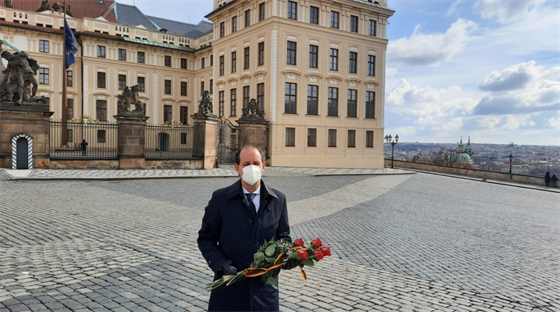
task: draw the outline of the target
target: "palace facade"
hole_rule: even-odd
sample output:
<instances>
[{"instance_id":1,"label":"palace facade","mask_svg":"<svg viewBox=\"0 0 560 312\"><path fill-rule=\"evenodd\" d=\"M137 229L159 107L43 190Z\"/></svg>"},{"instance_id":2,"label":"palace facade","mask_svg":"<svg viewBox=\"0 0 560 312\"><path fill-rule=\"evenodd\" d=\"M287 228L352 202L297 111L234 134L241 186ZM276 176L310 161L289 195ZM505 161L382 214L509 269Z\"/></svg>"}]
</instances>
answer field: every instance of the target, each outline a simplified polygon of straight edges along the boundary
<instances>
[{"instance_id":1,"label":"palace facade","mask_svg":"<svg viewBox=\"0 0 560 312\"><path fill-rule=\"evenodd\" d=\"M360 168L383 168L384 99L387 19L395 12L387 8L386 0L315 0L297 1L275 0L214 0L214 10L206 16L213 23L188 24L145 15L137 7L106 0L67 0L72 15L66 18L79 44L75 62L68 71L68 78L63 82L63 15L52 8L55 1L27 0L10 1L4 0L0 4L0 39L6 39L38 61L40 65L38 95L48 97L55 121L62 116L62 84L67 83L69 118L79 120L85 115L92 119L111 122L117 113L117 98L125 86L139 85L139 97L146 105L148 123L157 125L173 121L191 125L203 92L208 89L213 100L214 113L235 123L250 100L255 98L265 113L269 126L268 156L270 165L278 166Z\"/></svg>"}]
</instances>

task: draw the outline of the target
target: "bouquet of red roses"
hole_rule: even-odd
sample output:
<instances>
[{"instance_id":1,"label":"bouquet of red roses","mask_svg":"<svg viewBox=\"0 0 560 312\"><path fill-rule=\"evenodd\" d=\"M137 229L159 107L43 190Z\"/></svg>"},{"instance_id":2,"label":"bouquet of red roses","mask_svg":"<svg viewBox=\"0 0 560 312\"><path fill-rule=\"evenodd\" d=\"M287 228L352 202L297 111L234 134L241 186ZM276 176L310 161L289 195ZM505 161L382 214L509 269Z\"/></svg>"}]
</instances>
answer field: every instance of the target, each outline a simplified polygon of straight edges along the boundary
<instances>
[{"instance_id":1,"label":"bouquet of red roses","mask_svg":"<svg viewBox=\"0 0 560 312\"><path fill-rule=\"evenodd\" d=\"M272 240L264 243L254 255L254 259L249 268L243 270L236 275L225 275L221 278L213 282L206 285L206 291L212 291L224 285L228 286L245 278L260 277L265 282L271 284L275 289L277 286L277 282L274 276L278 275L282 267L289 260L298 260L302 277L306 282L307 278L303 268L305 266L312 266L326 256L331 256L331 252L329 247L324 247L320 239L318 238L310 243L309 247L305 247L305 242L301 238L296 240L292 243L281 240L280 241Z\"/></svg>"}]
</instances>

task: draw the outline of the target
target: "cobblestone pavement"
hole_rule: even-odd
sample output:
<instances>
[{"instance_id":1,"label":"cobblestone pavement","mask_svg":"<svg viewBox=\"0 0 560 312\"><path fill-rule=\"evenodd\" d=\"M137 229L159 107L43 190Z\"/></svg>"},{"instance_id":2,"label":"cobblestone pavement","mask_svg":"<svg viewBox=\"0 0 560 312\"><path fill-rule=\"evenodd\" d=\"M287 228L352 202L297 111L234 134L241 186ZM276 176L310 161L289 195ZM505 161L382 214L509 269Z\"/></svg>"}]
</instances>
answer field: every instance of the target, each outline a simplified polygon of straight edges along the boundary
<instances>
[{"instance_id":1,"label":"cobblestone pavement","mask_svg":"<svg viewBox=\"0 0 560 312\"><path fill-rule=\"evenodd\" d=\"M286 176L273 174L266 179L269 184L285 192L288 198L293 237L312 239L318 236L333 249L333 256L307 271L309 281L303 284L297 271L282 272L281 281L281 311L560 311L560 254L560 208L557 194L424 174L408 175ZM203 286L211 280L211 273L204 263L195 244L204 207L214 190L234 182L235 178L115 181L54 181L33 183L3 180L0 173L0 311L204 311L209 297Z\"/></svg>"}]
</instances>

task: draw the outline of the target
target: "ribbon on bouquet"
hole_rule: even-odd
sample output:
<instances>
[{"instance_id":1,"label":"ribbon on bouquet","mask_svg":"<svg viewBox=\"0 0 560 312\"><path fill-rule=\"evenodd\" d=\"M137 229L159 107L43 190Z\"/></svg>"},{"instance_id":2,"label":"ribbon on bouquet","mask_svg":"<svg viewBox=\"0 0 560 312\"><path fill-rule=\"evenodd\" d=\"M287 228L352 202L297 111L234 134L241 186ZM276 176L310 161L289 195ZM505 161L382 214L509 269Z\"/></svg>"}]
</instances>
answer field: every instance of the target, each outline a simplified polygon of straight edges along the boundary
<instances>
[{"instance_id":1,"label":"ribbon on bouquet","mask_svg":"<svg viewBox=\"0 0 560 312\"><path fill-rule=\"evenodd\" d=\"M255 277L263 275L269 272L270 271L280 267L287 263L288 262L280 262L282 258L285 254L285 252L282 252L277 258L271 267L267 268L248 268L242 271L244 277ZM303 269L303 265L299 265L300 270L302 277L305 283L307 280L306 274ZM304 248L300 246L296 246L289 249L291 251L293 250L304 249Z\"/></svg>"}]
</instances>

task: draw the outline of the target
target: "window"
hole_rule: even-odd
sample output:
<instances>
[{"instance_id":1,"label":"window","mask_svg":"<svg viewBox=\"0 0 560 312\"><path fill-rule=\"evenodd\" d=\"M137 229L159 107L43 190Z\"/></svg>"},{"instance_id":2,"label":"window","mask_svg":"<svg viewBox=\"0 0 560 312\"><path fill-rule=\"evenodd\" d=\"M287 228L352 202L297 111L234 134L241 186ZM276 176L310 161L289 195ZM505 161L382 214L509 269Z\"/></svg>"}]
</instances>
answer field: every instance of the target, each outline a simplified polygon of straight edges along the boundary
<instances>
[{"instance_id":1,"label":"window","mask_svg":"<svg viewBox=\"0 0 560 312\"><path fill-rule=\"evenodd\" d=\"M293 1L288 1L288 13L287 17L290 19L297 20L297 3Z\"/></svg>"},{"instance_id":2,"label":"window","mask_svg":"<svg viewBox=\"0 0 560 312\"><path fill-rule=\"evenodd\" d=\"M137 63L139 63L144 64L145 62L145 52L137 52Z\"/></svg>"},{"instance_id":3,"label":"window","mask_svg":"<svg viewBox=\"0 0 560 312\"><path fill-rule=\"evenodd\" d=\"M225 97L224 93L225 93L224 91L220 91L219 94L219 117L225 116L224 115L224 97Z\"/></svg>"},{"instance_id":4,"label":"window","mask_svg":"<svg viewBox=\"0 0 560 312\"><path fill-rule=\"evenodd\" d=\"M187 92L188 85L187 82L183 81L181 83L181 96L187 96L188 93Z\"/></svg>"},{"instance_id":5,"label":"window","mask_svg":"<svg viewBox=\"0 0 560 312\"><path fill-rule=\"evenodd\" d=\"M67 104L68 120L70 120L74 118L74 112L73 107L74 109L74 103L73 99L67 99Z\"/></svg>"},{"instance_id":6,"label":"window","mask_svg":"<svg viewBox=\"0 0 560 312\"><path fill-rule=\"evenodd\" d=\"M231 116L236 116L236 101L237 99L236 92L237 94L236 90L238 89L231 89L230 92L231 106L230 108L231 112Z\"/></svg>"},{"instance_id":7,"label":"window","mask_svg":"<svg viewBox=\"0 0 560 312\"><path fill-rule=\"evenodd\" d=\"M369 20L369 35L372 36L376 36L376 21L374 20Z\"/></svg>"},{"instance_id":8,"label":"window","mask_svg":"<svg viewBox=\"0 0 560 312\"><path fill-rule=\"evenodd\" d=\"M165 80L165 84L164 89L165 94L170 95L171 95L172 91L172 81L170 80Z\"/></svg>"},{"instance_id":9,"label":"window","mask_svg":"<svg viewBox=\"0 0 560 312\"><path fill-rule=\"evenodd\" d=\"M106 88L106 73L102 72L98 72L97 75L97 88Z\"/></svg>"},{"instance_id":10,"label":"window","mask_svg":"<svg viewBox=\"0 0 560 312\"><path fill-rule=\"evenodd\" d=\"M126 75L118 75L118 90L124 90L126 86Z\"/></svg>"},{"instance_id":11,"label":"window","mask_svg":"<svg viewBox=\"0 0 560 312\"><path fill-rule=\"evenodd\" d=\"M350 19L350 31L354 32L358 32L358 17L356 16L351 16Z\"/></svg>"},{"instance_id":12,"label":"window","mask_svg":"<svg viewBox=\"0 0 560 312\"><path fill-rule=\"evenodd\" d=\"M260 66L264 65L264 59L265 47L264 42L260 42L258 45L258 66Z\"/></svg>"},{"instance_id":13,"label":"window","mask_svg":"<svg viewBox=\"0 0 560 312\"><path fill-rule=\"evenodd\" d=\"M72 87L73 85L73 71L70 70L66 72L67 74L67 85L68 87Z\"/></svg>"},{"instance_id":14,"label":"window","mask_svg":"<svg viewBox=\"0 0 560 312\"><path fill-rule=\"evenodd\" d=\"M187 144L187 133L183 132L181 134L181 144L183 145Z\"/></svg>"},{"instance_id":15,"label":"window","mask_svg":"<svg viewBox=\"0 0 560 312\"><path fill-rule=\"evenodd\" d=\"M335 129L329 129L328 132L328 147L336 147L336 140L337 130Z\"/></svg>"},{"instance_id":16,"label":"window","mask_svg":"<svg viewBox=\"0 0 560 312\"><path fill-rule=\"evenodd\" d=\"M225 56L221 55L223 56L220 56L220 60L219 75L222 76L224 75L224 70Z\"/></svg>"},{"instance_id":17,"label":"window","mask_svg":"<svg viewBox=\"0 0 560 312\"><path fill-rule=\"evenodd\" d=\"M244 69L249 69L250 63L250 49L251 48L247 47L245 48L244 49Z\"/></svg>"},{"instance_id":18,"label":"window","mask_svg":"<svg viewBox=\"0 0 560 312\"><path fill-rule=\"evenodd\" d=\"M293 83L286 83L285 86L285 113L297 114L297 110L296 112L297 105L297 84Z\"/></svg>"},{"instance_id":19,"label":"window","mask_svg":"<svg viewBox=\"0 0 560 312\"><path fill-rule=\"evenodd\" d=\"M145 92L145 77L138 77L137 79L137 83L139 91L141 92Z\"/></svg>"},{"instance_id":20,"label":"window","mask_svg":"<svg viewBox=\"0 0 560 312\"><path fill-rule=\"evenodd\" d=\"M328 92L328 110L327 115L330 116L338 116L338 88L333 87L329 87Z\"/></svg>"},{"instance_id":21,"label":"window","mask_svg":"<svg viewBox=\"0 0 560 312\"><path fill-rule=\"evenodd\" d=\"M172 120L172 105L164 105L164 123L167 122L171 122Z\"/></svg>"},{"instance_id":22,"label":"window","mask_svg":"<svg viewBox=\"0 0 560 312\"><path fill-rule=\"evenodd\" d=\"M202 95L203 94L205 90L204 81L201 81L201 86L200 84L201 88L201 97Z\"/></svg>"},{"instance_id":23,"label":"window","mask_svg":"<svg viewBox=\"0 0 560 312\"><path fill-rule=\"evenodd\" d=\"M245 13L245 27L249 27L250 25L250 10L246 10Z\"/></svg>"},{"instance_id":24,"label":"window","mask_svg":"<svg viewBox=\"0 0 560 312\"><path fill-rule=\"evenodd\" d=\"M287 44L287 64L290 65L296 65L296 60L297 44L296 42L288 41Z\"/></svg>"},{"instance_id":25,"label":"window","mask_svg":"<svg viewBox=\"0 0 560 312\"><path fill-rule=\"evenodd\" d=\"M350 52L349 63L349 73L357 73L357 57L358 57L356 52Z\"/></svg>"},{"instance_id":26,"label":"window","mask_svg":"<svg viewBox=\"0 0 560 312\"><path fill-rule=\"evenodd\" d=\"M315 24L319 24L319 7L310 6L310 23Z\"/></svg>"},{"instance_id":27,"label":"window","mask_svg":"<svg viewBox=\"0 0 560 312\"><path fill-rule=\"evenodd\" d=\"M369 55L368 58L368 76L375 76L375 56L373 55Z\"/></svg>"},{"instance_id":28,"label":"window","mask_svg":"<svg viewBox=\"0 0 560 312\"><path fill-rule=\"evenodd\" d=\"M366 148L373 148L374 146L373 142L374 134L373 136L374 132L372 131L366 131Z\"/></svg>"},{"instance_id":29,"label":"window","mask_svg":"<svg viewBox=\"0 0 560 312\"><path fill-rule=\"evenodd\" d=\"M104 58L106 58L106 48L107 47L98 45L97 48L97 57Z\"/></svg>"},{"instance_id":30,"label":"window","mask_svg":"<svg viewBox=\"0 0 560 312\"><path fill-rule=\"evenodd\" d=\"M168 67L172 67L172 57L170 56L165 56L165 66Z\"/></svg>"},{"instance_id":31,"label":"window","mask_svg":"<svg viewBox=\"0 0 560 312\"><path fill-rule=\"evenodd\" d=\"M356 131L354 130L348 130L348 136L347 147L351 148L355 148L356 147L355 145L356 137L355 135Z\"/></svg>"},{"instance_id":32,"label":"window","mask_svg":"<svg viewBox=\"0 0 560 312\"><path fill-rule=\"evenodd\" d=\"M339 28L339 12L333 11L331 11L331 28Z\"/></svg>"},{"instance_id":33,"label":"window","mask_svg":"<svg viewBox=\"0 0 560 312\"><path fill-rule=\"evenodd\" d=\"M124 49L118 49L118 60L122 61L126 61L126 50Z\"/></svg>"},{"instance_id":34,"label":"window","mask_svg":"<svg viewBox=\"0 0 560 312\"><path fill-rule=\"evenodd\" d=\"M309 128L308 131L307 147L315 147L317 146L316 142L317 136L317 129L313 128Z\"/></svg>"},{"instance_id":35,"label":"window","mask_svg":"<svg viewBox=\"0 0 560 312\"><path fill-rule=\"evenodd\" d=\"M205 67L205 59L203 56L201 59L201 69L204 69Z\"/></svg>"},{"instance_id":36,"label":"window","mask_svg":"<svg viewBox=\"0 0 560 312\"><path fill-rule=\"evenodd\" d=\"M210 79L210 83L209 81L210 87L210 92L208 93L213 94L213 79Z\"/></svg>"},{"instance_id":37,"label":"window","mask_svg":"<svg viewBox=\"0 0 560 312\"><path fill-rule=\"evenodd\" d=\"M231 53L232 63L231 72L234 73L236 72L236 53L235 51Z\"/></svg>"},{"instance_id":38,"label":"window","mask_svg":"<svg viewBox=\"0 0 560 312\"><path fill-rule=\"evenodd\" d=\"M188 60L184 58L181 58L181 69L187 69Z\"/></svg>"},{"instance_id":39,"label":"window","mask_svg":"<svg viewBox=\"0 0 560 312\"><path fill-rule=\"evenodd\" d=\"M259 21L261 21L265 19L265 3L261 3L260 5L259 3Z\"/></svg>"},{"instance_id":40,"label":"window","mask_svg":"<svg viewBox=\"0 0 560 312\"><path fill-rule=\"evenodd\" d=\"M247 108L250 100L250 88L249 86L245 86L244 88L243 86L243 108Z\"/></svg>"},{"instance_id":41,"label":"window","mask_svg":"<svg viewBox=\"0 0 560 312\"><path fill-rule=\"evenodd\" d=\"M220 24L220 38L225 36L225 24L226 23L222 22Z\"/></svg>"},{"instance_id":42,"label":"window","mask_svg":"<svg viewBox=\"0 0 560 312\"><path fill-rule=\"evenodd\" d=\"M49 85L49 68L40 68L39 73L40 71L39 78L39 83L45 85Z\"/></svg>"},{"instance_id":43,"label":"window","mask_svg":"<svg viewBox=\"0 0 560 312\"><path fill-rule=\"evenodd\" d=\"M366 107L365 112L366 110L365 118L370 119L374 119L375 117L375 92L368 91L367 93L366 91Z\"/></svg>"},{"instance_id":44,"label":"window","mask_svg":"<svg viewBox=\"0 0 560 312\"><path fill-rule=\"evenodd\" d=\"M308 85L308 89L307 110L307 114L310 115L318 115L318 86L312 85Z\"/></svg>"},{"instance_id":45,"label":"window","mask_svg":"<svg viewBox=\"0 0 560 312\"><path fill-rule=\"evenodd\" d=\"M180 106L180 118L179 122L184 125L187 125L188 123L188 106Z\"/></svg>"},{"instance_id":46,"label":"window","mask_svg":"<svg viewBox=\"0 0 560 312\"><path fill-rule=\"evenodd\" d=\"M237 16L233 16L235 17L232 17L232 29L231 31L232 33L237 31Z\"/></svg>"},{"instance_id":47,"label":"window","mask_svg":"<svg viewBox=\"0 0 560 312\"><path fill-rule=\"evenodd\" d=\"M330 51L330 70L334 71L338 71L338 49L335 49L331 48Z\"/></svg>"},{"instance_id":48,"label":"window","mask_svg":"<svg viewBox=\"0 0 560 312\"><path fill-rule=\"evenodd\" d=\"M73 142L73 129L68 129L68 142Z\"/></svg>"},{"instance_id":49,"label":"window","mask_svg":"<svg viewBox=\"0 0 560 312\"><path fill-rule=\"evenodd\" d=\"M210 55L210 66L213 66L214 64L214 59L213 55Z\"/></svg>"},{"instance_id":50,"label":"window","mask_svg":"<svg viewBox=\"0 0 560 312\"><path fill-rule=\"evenodd\" d=\"M285 146L288 147L294 147L295 145L295 128L286 128L286 133Z\"/></svg>"},{"instance_id":51,"label":"window","mask_svg":"<svg viewBox=\"0 0 560 312\"><path fill-rule=\"evenodd\" d=\"M39 40L39 52L48 53L49 53L49 41L45 40Z\"/></svg>"},{"instance_id":52,"label":"window","mask_svg":"<svg viewBox=\"0 0 560 312\"><path fill-rule=\"evenodd\" d=\"M309 67L312 68L318 68L318 46L314 45L310 45L309 54Z\"/></svg>"},{"instance_id":53,"label":"window","mask_svg":"<svg viewBox=\"0 0 560 312\"><path fill-rule=\"evenodd\" d=\"M96 119L100 121L107 121L107 101L103 100L97 100L96 103Z\"/></svg>"},{"instance_id":54,"label":"window","mask_svg":"<svg viewBox=\"0 0 560 312\"><path fill-rule=\"evenodd\" d=\"M259 108L264 112L265 91L265 84L263 83L259 83L261 84L257 84L257 103Z\"/></svg>"},{"instance_id":55,"label":"window","mask_svg":"<svg viewBox=\"0 0 560 312\"><path fill-rule=\"evenodd\" d=\"M106 130L97 130L97 143L106 143Z\"/></svg>"},{"instance_id":56,"label":"window","mask_svg":"<svg viewBox=\"0 0 560 312\"><path fill-rule=\"evenodd\" d=\"M347 117L357 117L357 90L348 89L347 110Z\"/></svg>"}]
</instances>

